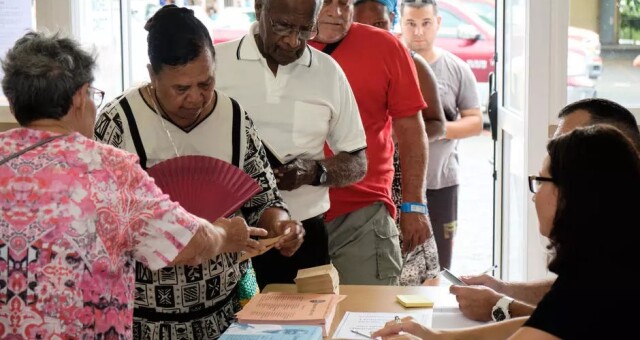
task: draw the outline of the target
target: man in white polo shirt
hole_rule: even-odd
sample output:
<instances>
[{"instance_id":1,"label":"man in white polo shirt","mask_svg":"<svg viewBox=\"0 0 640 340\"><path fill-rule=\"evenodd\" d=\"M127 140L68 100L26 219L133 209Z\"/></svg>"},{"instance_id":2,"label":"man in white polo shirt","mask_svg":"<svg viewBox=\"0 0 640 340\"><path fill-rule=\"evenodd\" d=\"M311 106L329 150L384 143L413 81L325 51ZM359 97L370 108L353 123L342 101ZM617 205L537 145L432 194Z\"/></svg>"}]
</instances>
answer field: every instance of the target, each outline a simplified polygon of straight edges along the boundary
<instances>
[{"instance_id":1,"label":"man in white polo shirt","mask_svg":"<svg viewBox=\"0 0 640 340\"><path fill-rule=\"evenodd\" d=\"M322 5L320 0L256 0L256 15L259 21L252 26L249 34L239 40L217 45L217 88L238 100L252 117L266 147L271 153L270 161L283 197L294 219L302 221L306 231L305 242L291 258L286 258L274 250L253 259L259 285L263 287L270 283L291 283L298 269L329 263L327 234L322 215L329 209L328 187L343 187L361 180L366 171L366 139L355 99L344 73L331 57L307 46L307 41L317 34L316 17ZM325 143L335 156L325 159L324 147Z\"/></svg>"}]
</instances>

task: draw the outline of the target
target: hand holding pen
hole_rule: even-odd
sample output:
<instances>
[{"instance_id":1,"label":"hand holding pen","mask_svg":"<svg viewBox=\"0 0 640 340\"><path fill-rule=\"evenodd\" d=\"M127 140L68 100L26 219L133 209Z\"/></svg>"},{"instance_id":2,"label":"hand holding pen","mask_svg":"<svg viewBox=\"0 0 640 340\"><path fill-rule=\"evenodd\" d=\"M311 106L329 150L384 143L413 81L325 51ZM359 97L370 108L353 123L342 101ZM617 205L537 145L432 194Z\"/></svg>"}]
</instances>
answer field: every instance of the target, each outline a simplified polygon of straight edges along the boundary
<instances>
[{"instance_id":1,"label":"hand holding pen","mask_svg":"<svg viewBox=\"0 0 640 340\"><path fill-rule=\"evenodd\" d=\"M498 265L493 265L487 269L479 274L478 276L488 274L491 272L492 272L498 268Z\"/></svg>"},{"instance_id":2,"label":"hand holding pen","mask_svg":"<svg viewBox=\"0 0 640 340\"><path fill-rule=\"evenodd\" d=\"M499 265L493 265L477 275L473 275L463 276L459 278L468 285L476 285L485 286L490 288L495 291L500 292L504 289L504 282L494 277L491 273L497 269Z\"/></svg>"},{"instance_id":3,"label":"hand holding pen","mask_svg":"<svg viewBox=\"0 0 640 340\"><path fill-rule=\"evenodd\" d=\"M365 332L359 329L355 328L354 328L350 330L350 331L355 334L359 335L367 339L374 339L371 332ZM402 319L398 316L396 315L393 321L388 322L386 325L387 326L390 324L396 325L396 326L400 327L398 333L399 333L403 331L402 326Z\"/></svg>"},{"instance_id":4,"label":"hand holding pen","mask_svg":"<svg viewBox=\"0 0 640 340\"><path fill-rule=\"evenodd\" d=\"M484 271L479 274L475 276L465 276L459 277L455 275L450 271L446 268L442 268L441 275L444 277L454 285L475 285L467 281L472 280L475 278L479 278L485 276L490 272L491 272L499 267L497 265L493 265Z\"/></svg>"},{"instance_id":5,"label":"hand holding pen","mask_svg":"<svg viewBox=\"0 0 640 340\"><path fill-rule=\"evenodd\" d=\"M371 334L367 334L364 332L357 329L351 329L351 332L355 334L359 335L367 339L372 339L371 336Z\"/></svg>"},{"instance_id":6,"label":"hand holding pen","mask_svg":"<svg viewBox=\"0 0 640 340\"><path fill-rule=\"evenodd\" d=\"M452 285L450 288L450 293L456 296L460 310L465 317L473 320L486 322L492 320L491 315L492 308L503 295L503 291L505 286L504 282L488 274L498 267L494 265L478 275L462 277L460 279L468 285Z\"/></svg>"}]
</instances>

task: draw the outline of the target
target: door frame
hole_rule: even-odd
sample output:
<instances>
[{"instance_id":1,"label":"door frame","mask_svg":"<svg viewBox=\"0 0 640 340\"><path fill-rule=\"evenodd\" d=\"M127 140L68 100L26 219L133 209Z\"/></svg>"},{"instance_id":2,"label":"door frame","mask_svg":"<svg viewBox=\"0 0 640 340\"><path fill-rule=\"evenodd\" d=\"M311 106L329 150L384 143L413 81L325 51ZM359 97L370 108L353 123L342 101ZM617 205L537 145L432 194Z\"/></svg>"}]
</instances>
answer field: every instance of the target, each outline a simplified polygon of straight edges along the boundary
<instances>
[{"instance_id":1,"label":"door frame","mask_svg":"<svg viewBox=\"0 0 640 340\"><path fill-rule=\"evenodd\" d=\"M496 64L498 97L498 140L496 144L496 179L494 192L495 202L494 263L499 264L501 277L508 280L532 280L547 277L545 240L539 235L536 213L527 185L527 176L538 172L543 159L546 155L546 144L549 137L550 126L557 122L556 115L566 102L567 37L569 12L569 0L525 0L525 65L524 110L519 115L510 108L504 106L504 92L505 20L505 7L510 0L497 0L497 15L496 36L498 59ZM505 176L504 133L522 138L521 150L524 163L516 164L516 168L522 169L515 184L524 188L520 197L505 197L504 191L509 189L509 178ZM521 263L509 263L506 252L509 248L508 231L525 227L522 242L525 254ZM509 200L517 200L524 205L523 218L524 226L506 226ZM511 277L507 274L512 266L524 266L523 277Z\"/></svg>"}]
</instances>

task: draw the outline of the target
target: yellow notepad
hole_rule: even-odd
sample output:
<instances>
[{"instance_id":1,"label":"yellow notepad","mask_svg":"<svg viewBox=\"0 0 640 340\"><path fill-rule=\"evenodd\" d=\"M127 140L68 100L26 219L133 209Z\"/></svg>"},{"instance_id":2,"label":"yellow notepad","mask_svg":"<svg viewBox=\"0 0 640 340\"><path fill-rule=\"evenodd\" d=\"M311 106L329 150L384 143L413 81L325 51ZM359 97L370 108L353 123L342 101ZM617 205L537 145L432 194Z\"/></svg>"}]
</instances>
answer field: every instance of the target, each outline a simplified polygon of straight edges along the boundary
<instances>
[{"instance_id":1,"label":"yellow notepad","mask_svg":"<svg viewBox=\"0 0 640 340\"><path fill-rule=\"evenodd\" d=\"M397 295L397 301L402 305L407 308L416 307L433 307L433 301L429 300L426 296L418 295Z\"/></svg>"}]
</instances>

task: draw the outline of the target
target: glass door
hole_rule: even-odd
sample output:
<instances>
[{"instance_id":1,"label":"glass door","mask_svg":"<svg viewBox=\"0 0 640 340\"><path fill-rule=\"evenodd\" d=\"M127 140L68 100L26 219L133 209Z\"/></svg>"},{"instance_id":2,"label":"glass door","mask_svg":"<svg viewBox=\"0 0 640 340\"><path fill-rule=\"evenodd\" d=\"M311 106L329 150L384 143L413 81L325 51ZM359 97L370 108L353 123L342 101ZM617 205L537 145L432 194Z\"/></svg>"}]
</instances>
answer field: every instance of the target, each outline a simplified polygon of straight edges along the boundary
<instances>
[{"instance_id":1,"label":"glass door","mask_svg":"<svg viewBox=\"0 0 640 340\"><path fill-rule=\"evenodd\" d=\"M499 0L497 18L497 75L495 79L497 92L494 104L497 112L497 121L493 126L496 139L495 236L495 263L499 264L502 278L508 280L529 280L546 276L545 241L539 236L536 215L526 183L528 174L537 173L546 153L545 149L549 127L549 118L554 116L566 101L566 69L566 21L558 20L562 15L566 19L568 11L568 0Z\"/></svg>"}]
</instances>

